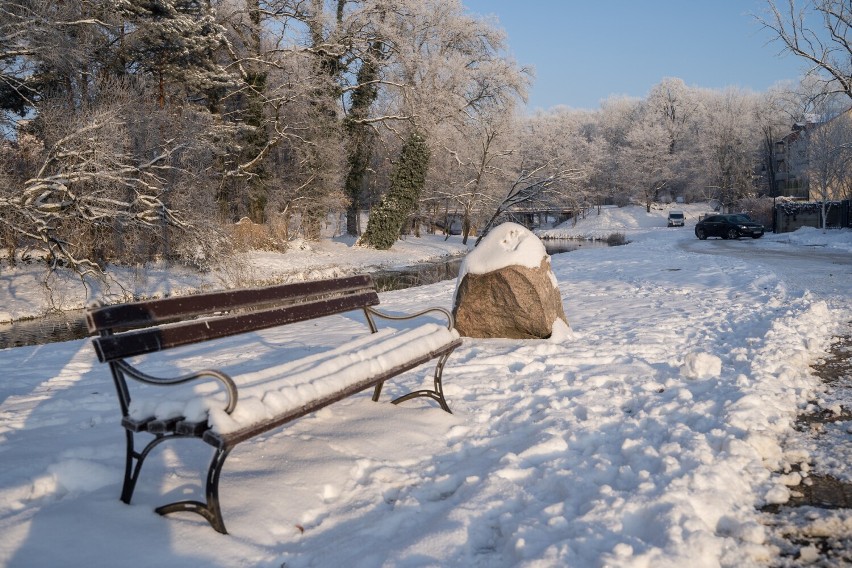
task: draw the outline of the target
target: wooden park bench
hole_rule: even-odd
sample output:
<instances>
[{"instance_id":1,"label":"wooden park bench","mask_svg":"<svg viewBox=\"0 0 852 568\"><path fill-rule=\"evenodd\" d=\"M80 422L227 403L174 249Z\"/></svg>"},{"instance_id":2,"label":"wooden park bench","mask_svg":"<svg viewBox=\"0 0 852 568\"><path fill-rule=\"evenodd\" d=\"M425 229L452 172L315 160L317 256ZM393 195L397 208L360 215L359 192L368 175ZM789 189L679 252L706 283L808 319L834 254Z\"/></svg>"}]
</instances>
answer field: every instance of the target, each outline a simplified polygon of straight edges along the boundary
<instances>
[{"instance_id":1,"label":"wooden park bench","mask_svg":"<svg viewBox=\"0 0 852 568\"><path fill-rule=\"evenodd\" d=\"M371 387L374 401L378 401L384 381L435 359L433 388L412 391L392 401L397 403L422 396L433 400L450 413L442 388L442 372L448 357L461 343L448 310L433 307L411 315L392 315L378 311L379 298L371 277L364 275L318 281L239 290L222 291L102 307L91 307L87 312L88 326L99 361L108 363L118 395L126 437L126 458L121 500L129 505L144 460L159 443L176 438L199 438L214 448L205 483L205 502L183 500L156 508L160 515L187 510L203 516L218 532L226 534L218 497L219 477L227 456L237 444ZM211 368L172 378L153 376L139 368L153 354L164 350L352 311L362 311L366 320L365 333L337 347L294 360L261 362L262 369L232 376ZM441 316L441 324L431 321L378 328L377 320L429 320L432 311ZM128 384L127 378L147 384L173 387L162 390ZM141 451L136 450L137 435L153 435ZM184 401L176 401L169 391L189 390ZM173 385L206 381L189 389L175 389Z\"/></svg>"}]
</instances>

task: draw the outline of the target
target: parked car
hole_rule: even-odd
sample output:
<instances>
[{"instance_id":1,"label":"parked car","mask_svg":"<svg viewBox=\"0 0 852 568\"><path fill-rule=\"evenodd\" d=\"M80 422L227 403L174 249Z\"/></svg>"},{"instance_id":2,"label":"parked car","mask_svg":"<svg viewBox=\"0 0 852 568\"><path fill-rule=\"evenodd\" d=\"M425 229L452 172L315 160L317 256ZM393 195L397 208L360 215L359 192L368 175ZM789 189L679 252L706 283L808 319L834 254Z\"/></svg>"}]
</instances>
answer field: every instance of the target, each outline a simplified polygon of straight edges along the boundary
<instances>
[{"instance_id":1,"label":"parked car","mask_svg":"<svg viewBox=\"0 0 852 568\"><path fill-rule=\"evenodd\" d=\"M668 222L667 226L669 227L684 226L685 221L685 217L683 212L679 211L671 211L668 215Z\"/></svg>"},{"instance_id":2,"label":"parked car","mask_svg":"<svg viewBox=\"0 0 852 568\"><path fill-rule=\"evenodd\" d=\"M699 239L703 240L711 236L720 237L724 239L736 239L742 236L749 236L756 239L764 235L764 228L761 224L754 222L747 214L715 214L707 216L698 222L695 227L695 234Z\"/></svg>"}]
</instances>

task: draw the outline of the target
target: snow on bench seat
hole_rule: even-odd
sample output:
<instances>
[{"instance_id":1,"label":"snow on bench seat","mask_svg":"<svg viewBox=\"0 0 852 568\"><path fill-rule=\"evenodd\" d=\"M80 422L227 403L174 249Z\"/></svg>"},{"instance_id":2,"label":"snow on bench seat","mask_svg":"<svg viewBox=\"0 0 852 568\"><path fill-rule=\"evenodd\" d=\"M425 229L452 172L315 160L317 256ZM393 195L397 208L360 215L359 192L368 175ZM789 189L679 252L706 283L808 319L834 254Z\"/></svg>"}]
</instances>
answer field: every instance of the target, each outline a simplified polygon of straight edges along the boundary
<instances>
[{"instance_id":1,"label":"snow on bench seat","mask_svg":"<svg viewBox=\"0 0 852 568\"><path fill-rule=\"evenodd\" d=\"M460 338L457 331L434 323L429 323L411 329L397 330L389 328L351 340L331 350L283 363L261 370L232 377L238 388L239 397L235 410L229 415L223 409L224 403L220 396L194 396L178 401L172 396L136 398L130 403L129 414L132 419L142 421L147 419L166 420L182 417L188 422L208 422L211 432L220 435L227 435L302 409L313 401L320 400L441 349Z\"/></svg>"}]
</instances>

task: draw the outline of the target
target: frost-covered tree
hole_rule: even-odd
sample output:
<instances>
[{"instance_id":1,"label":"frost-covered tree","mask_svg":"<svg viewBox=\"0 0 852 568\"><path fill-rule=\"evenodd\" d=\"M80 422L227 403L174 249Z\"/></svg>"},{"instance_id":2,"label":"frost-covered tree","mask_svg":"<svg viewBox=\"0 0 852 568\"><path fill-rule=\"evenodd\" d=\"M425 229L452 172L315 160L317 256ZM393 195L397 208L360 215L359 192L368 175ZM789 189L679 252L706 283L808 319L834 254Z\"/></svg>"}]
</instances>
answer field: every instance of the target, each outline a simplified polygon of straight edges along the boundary
<instances>
[{"instance_id":1,"label":"frost-covered tree","mask_svg":"<svg viewBox=\"0 0 852 568\"><path fill-rule=\"evenodd\" d=\"M307 238L317 238L329 203L338 201L340 163L339 95L333 63L344 51L323 35L328 23L324 2L280 0L225 0L215 3L217 19L225 29L228 68L235 74L237 84L220 100L221 127L213 134L222 150L216 156L221 177L217 198L222 219L230 222L246 215L256 222L286 218L283 234L289 235L289 221L294 219L294 228Z\"/></svg>"},{"instance_id":2,"label":"frost-covered tree","mask_svg":"<svg viewBox=\"0 0 852 568\"><path fill-rule=\"evenodd\" d=\"M171 92L178 91L182 100L188 96L218 99L233 82L233 78L217 61L215 53L224 43L224 29L216 22L209 3L202 0L114 0L119 16L128 20L122 31L122 55L125 59L125 65L131 67L137 66L153 76L156 82L158 103L162 109Z\"/></svg>"},{"instance_id":3,"label":"frost-covered tree","mask_svg":"<svg viewBox=\"0 0 852 568\"><path fill-rule=\"evenodd\" d=\"M787 107L786 92L776 87L759 96L753 110L755 128L759 129L760 140L759 163L758 170L762 173L759 177L759 193L770 196L778 196L779 174L777 167L779 157L777 153L777 142L789 133L790 126L794 121Z\"/></svg>"},{"instance_id":4,"label":"frost-covered tree","mask_svg":"<svg viewBox=\"0 0 852 568\"><path fill-rule=\"evenodd\" d=\"M122 71L115 66L120 25L111 2L84 0L77 2L57 2L50 0L1 0L0 5L0 127L14 129L15 116L31 118L38 113L38 104L48 97L54 99L59 95L67 105L70 112L93 99L92 88L99 80Z\"/></svg>"},{"instance_id":5,"label":"frost-covered tree","mask_svg":"<svg viewBox=\"0 0 852 568\"><path fill-rule=\"evenodd\" d=\"M670 142L670 152L673 156L684 150L683 146L691 142L690 135L697 115L701 109L699 101L692 91L685 85L684 81L678 78L665 78L662 82L652 88L645 101L646 112L650 113L659 124L665 129Z\"/></svg>"},{"instance_id":6,"label":"frost-covered tree","mask_svg":"<svg viewBox=\"0 0 852 568\"><path fill-rule=\"evenodd\" d=\"M600 159L601 169L598 176L598 183L605 187L605 191L611 196L616 203L628 203L630 198L626 184L625 167L621 160L621 153L627 142L627 134L638 119L641 107L641 101L637 99L624 97L610 97L602 102L596 130L596 147L601 153Z\"/></svg>"},{"instance_id":7,"label":"frost-covered tree","mask_svg":"<svg viewBox=\"0 0 852 568\"><path fill-rule=\"evenodd\" d=\"M506 193L497 205L493 213L483 226L476 241L476 246L485 237L492 228L498 224L502 217L516 207L549 208L566 196L565 184L578 181L582 176L581 172L570 170L558 169L558 161L548 160L529 168L521 168L516 179L509 187Z\"/></svg>"},{"instance_id":8,"label":"frost-covered tree","mask_svg":"<svg viewBox=\"0 0 852 568\"><path fill-rule=\"evenodd\" d=\"M345 181L345 192L350 201L347 211L347 234L354 236L360 234L360 215L366 178L373 150L375 135L372 125L367 122L371 108L378 96L379 88L377 82L379 74L379 67L384 56L383 44L380 39L376 38L363 60L357 74L356 85L351 94L349 109L345 119L345 126L348 137L348 169Z\"/></svg>"},{"instance_id":9,"label":"frost-covered tree","mask_svg":"<svg viewBox=\"0 0 852 568\"><path fill-rule=\"evenodd\" d=\"M194 157L200 155L188 128L182 128L152 100L137 96L134 87L117 82L106 85L111 95L68 122L64 101L45 101L33 126L50 131L40 139L23 130L19 134L31 153L27 160L35 168L24 176L6 176L0 189L0 223L21 248L39 248L46 251L51 268L69 267L84 277L100 277L104 266L110 262L142 263L157 257L201 265L208 261L216 241L215 232L200 220L208 203L192 182L201 179L189 171ZM172 124L179 135L158 143L159 124ZM202 122L203 116L190 115L182 120ZM5 154L0 160L0 170L4 170L9 156ZM136 145L146 140L153 145Z\"/></svg>"},{"instance_id":10,"label":"frost-covered tree","mask_svg":"<svg viewBox=\"0 0 852 568\"><path fill-rule=\"evenodd\" d=\"M0 168L6 173L1 191L5 239L10 246L43 248L54 267L68 266L83 274L95 274L107 262L136 262L159 258L198 262L197 252L206 257L216 239L195 238L207 231L194 223L207 204L204 168L197 160L206 152L207 113L195 114L200 105L186 95L198 96L203 85L191 82L171 92L182 93L186 107L180 116L168 115L156 103L157 85L140 60L133 57L129 37L139 29L115 1L52 2L47 0L6 0L0 3L0 23L5 39L0 42L3 82L17 99L4 98L3 108L26 116L3 133L13 138L0 157ZM185 193L189 171L197 175L193 193ZM26 162L31 167L25 171L13 165ZM138 52L147 64L151 54ZM186 78L174 77L177 84Z\"/></svg>"},{"instance_id":11,"label":"frost-covered tree","mask_svg":"<svg viewBox=\"0 0 852 568\"><path fill-rule=\"evenodd\" d=\"M627 133L626 144L621 151L619 160L622 167L622 181L634 190L649 213L652 204L657 198L658 194L671 180L673 159L672 150L672 141L669 133L661 123L640 121Z\"/></svg>"},{"instance_id":12,"label":"frost-covered tree","mask_svg":"<svg viewBox=\"0 0 852 568\"><path fill-rule=\"evenodd\" d=\"M383 36L392 54L384 63L381 83L382 92L373 111L377 114L369 121L393 130L400 121L412 122L434 152L466 156L460 159L478 170L481 175L468 171L475 193L481 192L488 166L482 165L483 155L478 149L460 149L459 144L477 146L486 143L485 162L494 148L495 133L493 127L502 115L511 116L515 102L525 94L529 75L503 52L505 34L487 21L467 15L457 0L428 0L400 3L386 13ZM467 181L455 187L466 187L465 193L472 188Z\"/></svg>"},{"instance_id":13,"label":"frost-covered tree","mask_svg":"<svg viewBox=\"0 0 852 568\"><path fill-rule=\"evenodd\" d=\"M489 215L499 201L507 184L511 184L515 159L511 156L517 148L518 117L500 112L490 117L479 115L480 120L464 122L447 127L444 132L438 131L434 135L442 144L436 153L440 156L432 169L432 202L436 204L443 203L445 213L461 214L463 244L467 242L475 225L479 225L485 215ZM449 224L449 218L446 214L442 222Z\"/></svg>"},{"instance_id":14,"label":"frost-covered tree","mask_svg":"<svg viewBox=\"0 0 852 568\"><path fill-rule=\"evenodd\" d=\"M706 176L703 183L713 197L719 199L723 206L729 208L733 207L738 199L751 195L755 190L755 176L761 156L761 129L756 125L754 108L758 98L751 93L738 89L730 88L723 91L705 91L704 105L707 110L703 118L700 137L702 166Z\"/></svg>"},{"instance_id":15,"label":"frost-covered tree","mask_svg":"<svg viewBox=\"0 0 852 568\"><path fill-rule=\"evenodd\" d=\"M705 111L698 90L686 86L682 80L677 78L665 78L662 82L652 88L643 106L646 113L650 114L652 120L664 128L670 141L670 176L667 188L673 194L689 198L692 192L692 181L700 177L695 170L695 164L700 162L696 155L697 150L700 146L699 132L700 118Z\"/></svg>"},{"instance_id":16,"label":"frost-covered tree","mask_svg":"<svg viewBox=\"0 0 852 568\"><path fill-rule=\"evenodd\" d=\"M595 201L595 192L587 185L587 181L593 178L598 164L597 156L592 154L594 135L593 118L583 111L567 112L563 109L556 109L550 112L538 114L525 120L519 131L519 146L516 179L530 178L548 180L544 183L525 184L540 189L535 195L530 195L526 202L529 206L551 209L570 208L577 212Z\"/></svg>"},{"instance_id":17,"label":"frost-covered tree","mask_svg":"<svg viewBox=\"0 0 852 568\"><path fill-rule=\"evenodd\" d=\"M269 200L269 172L267 166L267 155L274 144L270 136L270 122L268 117L276 115L267 103L270 68L274 66L274 61L267 61L262 39L264 22L260 0L246 0L244 7L230 23L236 38L230 44L230 52L236 64L240 81L239 88L228 100L229 105L228 121L240 125L235 131L235 143L239 149L235 154L236 163L227 167L226 175L240 180L247 216L256 223L266 221L266 211ZM236 217L229 185L222 184L219 197L219 207L225 218Z\"/></svg>"},{"instance_id":18,"label":"frost-covered tree","mask_svg":"<svg viewBox=\"0 0 852 568\"><path fill-rule=\"evenodd\" d=\"M387 19L387 5L379 2L375 15L376 25L365 31L365 48L358 50L354 59L358 72L354 74L355 80L348 90L348 104L344 106L345 112L344 123L348 140L347 171L345 181L345 192L350 201L347 210L347 233L354 237L361 233L360 221L363 204L369 165L371 161L377 135L374 124L383 120L372 112L379 95L384 69L392 56L393 48L384 25Z\"/></svg>"},{"instance_id":19,"label":"frost-covered tree","mask_svg":"<svg viewBox=\"0 0 852 568\"><path fill-rule=\"evenodd\" d=\"M587 198L585 182L591 175L596 160L588 152L591 133L586 131L586 116L569 111L558 109L525 117L519 115L497 117L480 132L472 131L465 139L474 143L452 154L449 166L462 175L455 179L462 182L455 190L454 200L462 209L464 221L469 217L479 220L477 244L493 226L519 213L531 210L572 208L576 210ZM463 229L467 229L467 223L463 223Z\"/></svg>"}]
</instances>

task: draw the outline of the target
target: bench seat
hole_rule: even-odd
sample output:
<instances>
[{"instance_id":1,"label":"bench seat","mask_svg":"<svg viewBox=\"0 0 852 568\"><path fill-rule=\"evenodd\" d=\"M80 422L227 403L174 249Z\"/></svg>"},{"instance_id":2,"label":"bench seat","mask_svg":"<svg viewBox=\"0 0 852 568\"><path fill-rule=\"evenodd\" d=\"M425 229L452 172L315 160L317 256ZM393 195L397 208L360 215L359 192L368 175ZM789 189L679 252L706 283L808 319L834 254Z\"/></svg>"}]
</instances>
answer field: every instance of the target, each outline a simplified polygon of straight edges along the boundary
<instances>
[{"instance_id":1,"label":"bench seat","mask_svg":"<svg viewBox=\"0 0 852 568\"><path fill-rule=\"evenodd\" d=\"M175 429L180 430L179 422L191 423L194 430L197 424L207 422L212 435L204 438L217 447L232 433L251 428L297 412L302 413L307 406L358 386L361 391L375 384L377 379L395 372L401 366L428 361L460 339L457 331L434 323L429 323L410 329L398 330L390 328L356 338L328 351L271 366L257 371L231 376L240 395L232 414L227 414L224 409L225 403L222 393L198 396L190 395L182 399L168 393L155 397L136 398L130 404L129 417L136 423L176 421Z\"/></svg>"}]
</instances>

